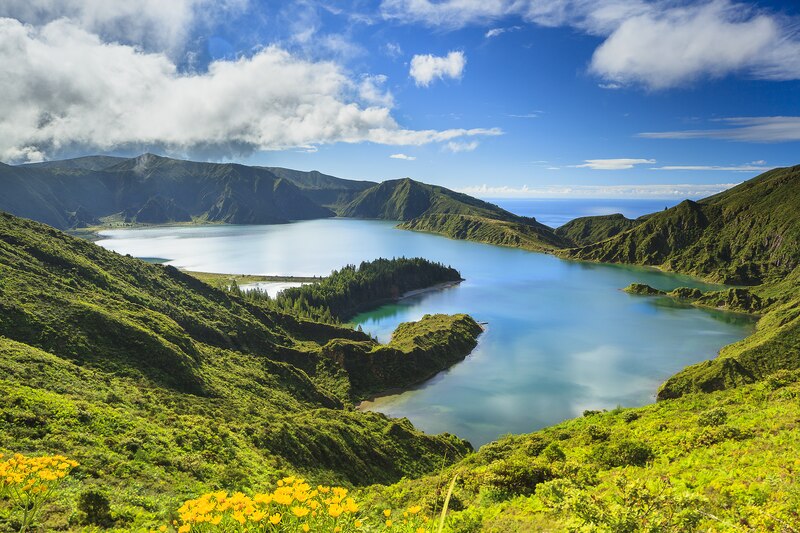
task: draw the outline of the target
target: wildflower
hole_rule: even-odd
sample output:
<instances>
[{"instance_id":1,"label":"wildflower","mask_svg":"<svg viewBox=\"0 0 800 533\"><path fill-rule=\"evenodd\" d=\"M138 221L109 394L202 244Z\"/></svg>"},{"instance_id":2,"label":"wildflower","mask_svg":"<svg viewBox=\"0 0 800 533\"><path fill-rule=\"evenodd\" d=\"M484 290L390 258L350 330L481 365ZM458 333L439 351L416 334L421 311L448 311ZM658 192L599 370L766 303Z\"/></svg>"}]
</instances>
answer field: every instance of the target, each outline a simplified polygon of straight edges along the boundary
<instances>
[{"instance_id":1,"label":"wildflower","mask_svg":"<svg viewBox=\"0 0 800 533\"><path fill-rule=\"evenodd\" d=\"M271 524L276 525L281 521L281 513L277 513L269 517L269 520Z\"/></svg>"},{"instance_id":2,"label":"wildflower","mask_svg":"<svg viewBox=\"0 0 800 533\"><path fill-rule=\"evenodd\" d=\"M299 518L301 518L305 516L309 513L309 509L308 508L296 506L291 509L292 513Z\"/></svg>"},{"instance_id":3,"label":"wildflower","mask_svg":"<svg viewBox=\"0 0 800 533\"><path fill-rule=\"evenodd\" d=\"M391 514L391 509L385 509L383 512L384 516L388 518Z\"/></svg>"},{"instance_id":4,"label":"wildflower","mask_svg":"<svg viewBox=\"0 0 800 533\"><path fill-rule=\"evenodd\" d=\"M302 527L303 532L307 532L306 533L310 531L310 528L308 524L306 523L304 523Z\"/></svg>"},{"instance_id":5,"label":"wildflower","mask_svg":"<svg viewBox=\"0 0 800 533\"><path fill-rule=\"evenodd\" d=\"M393 522L390 518L388 521L387 519L385 523L386 527L391 527L393 523Z\"/></svg>"}]
</instances>

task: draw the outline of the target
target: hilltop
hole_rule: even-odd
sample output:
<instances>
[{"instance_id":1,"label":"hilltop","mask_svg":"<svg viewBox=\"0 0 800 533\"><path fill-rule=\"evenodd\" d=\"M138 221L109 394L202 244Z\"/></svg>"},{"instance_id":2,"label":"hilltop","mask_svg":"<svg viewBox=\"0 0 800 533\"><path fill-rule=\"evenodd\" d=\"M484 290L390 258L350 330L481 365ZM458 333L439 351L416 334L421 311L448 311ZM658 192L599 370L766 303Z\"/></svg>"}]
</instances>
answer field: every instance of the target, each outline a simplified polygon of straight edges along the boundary
<instances>
[{"instance_id":1,"label":"hilltop","mask_svg":"<svg viewBox=\"0 0 800 533\"><path fill-rule=\"evenodd\" d=\"M534 218L515 215L493 204L439 186L429 185L406 178L399 180L386 181L362 192L340 213L343 217L397 220L402 222L398 228L442 234L447 237L499 245L521 247L534 250L549 250L565 246L570 242L556 235L553 229L537 222Z\"/></svg>"},{"instance_id":2,"label":"hilltop","mask_svg":"<svg viewBox=\"0 0 800 533\"><path fill-rule=\"evenodd\" d=\"M314 171L307 172L278 167L255 167L242 165L194 162L144 154L134 158L95 156L17 166L0 165L0 209L63 229L116 225L182 223L271 224L336 216L402 221L400 228L437 233L453 238L545 251L573 245L571 238L558 235L550 228L529 217L517 216L492 204L442 187L421 183L407 178L380 183L344 179Z\"/></svg>"},{"instance_id":3,"label":"hilltop","mask_svg":"<svg viewBox=\"0 0 800 533\"><path fill-rule=\"evenodd\" d=\"M800 166L772 170L721 193L696 202L687 200L672 208L647 216L632 228L606 240L564 252L565 257L603 262L644 264L693 275L728 284L756 285L786 278L800 263L800 225L797 214L800 210Z\"/></svg>"},{"instance_id":4,"label":"hilltop","mask_svg":"<svg viewBox=\"0 0 800 533\"><path fill-rule=\"evenodd\" d=\"M0 210L43 222L61 229L118 223L219 222L241 224L268 224L335 216L333 211L314 202L292 181L280 177L265 169L234 164L198 163L145 154L131 159L100 156L14 167L0 164Z\"/></svg>"}]
</instances>

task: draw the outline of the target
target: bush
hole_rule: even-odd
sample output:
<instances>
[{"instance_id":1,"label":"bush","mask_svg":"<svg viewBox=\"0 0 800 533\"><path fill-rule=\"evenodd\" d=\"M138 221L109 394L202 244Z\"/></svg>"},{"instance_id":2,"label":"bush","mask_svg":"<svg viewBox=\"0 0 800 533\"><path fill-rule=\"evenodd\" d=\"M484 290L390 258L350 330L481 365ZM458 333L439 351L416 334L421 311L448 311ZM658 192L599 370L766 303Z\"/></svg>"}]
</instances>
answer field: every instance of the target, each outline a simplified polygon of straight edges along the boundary
<instances>
[{"instance_id":1,"label":"bush","mask_svg":"<svg viewBox=\"0 0 800 533\"><path fill-rule=\"evenodd\" d=\"M645 466L654 456L652 449L648 444L630 439L626 439L612 443L600 445L594 452L594 459L601 464L607 467L638 466Z\"/></svg>"},{"instance_id":2,"label":"bush","mask_svg":"<svg viewBox=\"0 0 800 533\"><path fill-rule=\"evenodd\" d=\"M79 495L78 504L78 509L81 514L80 521L86 525L95 525L103 527L110 527L113 523L113 519L110 510L110 501L107 495L102 491L95 489L89 489L84 491Z\"/></svg>"},{"instance_id":3,"label":"bush","mask_svg":"<svg viewBox=\"0 0 800 533\"><path fill-rule=\"evenodd\" d=\"M487 482L494 489L501 492L504 496L508 497L533 494L537 485L551 478L553 473L547 468L527 461L514 459L498 461L492 464L488 470Z\"/></svg>"},{"instance_id":4,"label":"bush","mask_svg":"<svg viewBox=\"0 0 800 533\"><path fill-rule=\"evenodd\" d=\"M586 427L586 433L591 441L606 441L610 436L610 431L607 429L597 425L593 424Z\"/></svg>"},{"instance_id":5,"label":"bush","mask_svg":"<svg viewBox=\"0 0 800 533\"><path fill-rule=\"evenodd\" d=\"M715 426L719 426L723 424L727 421L727 412L723 408L717 407L701 413L698 419L698 424L702 427Z\"/></svg>"},{"instance_id":6,"label":"bush","mask_svg":"<svg viewBox=\"0 0 800 533\"><path fill-rule=\"evenodd\" d=\"M550 462L564 461L566 458L565 452L562 449L556 442L552 442L542 451L541 456Z\"/></svg>"},{"instance_id":7,"label":"bush","mask_svg":"<svg viewBox=\"0 0 800 533\"><path fill-rule=\"evenodd\" d=\"M627 423L630 423L640 418L640 414L634 411L625 411L622 415L622 420Z\"/></svg>"}]
</instances>

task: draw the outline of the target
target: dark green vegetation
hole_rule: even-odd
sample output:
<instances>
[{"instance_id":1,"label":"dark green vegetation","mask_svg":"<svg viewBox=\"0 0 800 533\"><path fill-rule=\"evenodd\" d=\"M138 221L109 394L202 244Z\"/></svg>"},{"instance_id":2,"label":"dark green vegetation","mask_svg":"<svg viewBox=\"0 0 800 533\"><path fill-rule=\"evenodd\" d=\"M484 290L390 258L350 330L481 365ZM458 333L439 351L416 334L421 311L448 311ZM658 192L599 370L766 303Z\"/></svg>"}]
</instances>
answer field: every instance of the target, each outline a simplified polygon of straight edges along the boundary
<instances>
[{"instance_id":1,"label":"dark green vegetation","mask_svg":"<svg viewBox=\"0 0 800 533\"><path fill-rule=\"evenodd\" d=\"M623 232L633 228L640 223L641 219L634 220L628 219L621 214L610 215L583 217L575 219L556 229L555 233L559 236L579 246L583 246L603 241Z\"/></svg>"},{"instance_id":2,"label":"dark green vegetation","mask_svg":"<svg viewBox=\"0 0 800 533\"><path fill-rule=\"evenodd\" d=\"M349 265L332 273L327 277L316 283L285 289L272 299L266 293L255 290L244 294L245 299L261 301L277 310L328 323L338 323L347 320L360 311L399 298L406 292L429 288L438 284L461 282L462 278L457 270L421 258L380 259L355 265Z\"/></svg>"},{"instance_id":3,"label":"dark green vegetation","mask_svg":"<svg viewBox=\"0 0 800 533\"><path fill-rule=\"evenodd\" d=\"M800 446L797 407L800 396L800 372L781 371L756 384L714 393L698 393L636 409L618 409L608 412L587 411L584 416L532 434L505 437L488 445L438 474L385 487L372 487L367 494L372 508L421 502L427 510L440 509L443 489L456 473L459 479L451 503L450 532L607 531L611 532L772 531L791 532L800 521L800 489L797 484L800 467L796 453Z\"/></svg>"},{"instance_id":4,"label":"dark green vegetation","mask_svg":"<svg viewBox=\"0 0 800 533\"><path fill-rule=\"evenodd\" d=\"M517 216L494 205L442 187L425 184L409 179L387 181L366 190L341 212L342 216L403 221L399 228L441 234L451 238L471 240L479 242L537 250L549 250L565 246L570 242L556 235L553 230L532 218Z\"/></svg>"},{"instance_id":5,"label":"dark green vegetation","mask_svg":"<svg viewBox=\"0 0 800 533\"><path fill-rule=\"evenodd\" d=\"M770 171L729 190L697 202L687 200L670 209L647 216L632 229L607 240L565 252L566 257L588 260L652 265L725 283L753 285L782 280L800 264L800 224L797 219L800 208L800 166Z\"/></svg>"},{"instance_id":6,"label":"dark green vegetation","mask_svg":"<svg viewBox=\"0 0 800 533\"><path fill-rule=\"evenodd\" d=\"M352 410L355 401L381 390L420 381L469 353L481 329L468 316L431 316L399 327L389 345L381 345L358 331L301 319L205 284L173 268L124 257L35 222L0 213L0 449L33 454L59 451L81 461L74 477L80 481L50 513L45 530L66 525L80 491L101 487L110 498L113 521L120 527L135 529L155 518L164 519L184 499L214 488L243 489L265 484L286 472L303 472L316 480L360 484L392 481L429 472L471 450L467 443L450 435L426 436L404 421Z\"/></svg>"},{"instance_id":7,"label":"dark green vegetation","mask_svg":"<svg viewBox=\"0 0 800 533\"><path fill-rule=\"evenodd\" d=\"M363 191L376 185L376 182L348 180L323 174L317 171L305 172L277 167L264 167L278 177L288 180L298 187L306 196L319 205L330 208L338 213L343 209Z\"/></svg>"},{"instance_id":8,"label":"dark green vegetation","mask_svg":"<svg viewBox=\"0 0 800 533\"><path fill-rule=\"evenodd\" d=\"M146 154L132 159L90 157L44 164L12 167L0 163L0 209L21 216L34 219L62 229L106 224L188 222L221 222L243 224L266 224L334 216L333 211L314 202L292 181L280 177L265 169L234 164L196 163Z\"/></svg>"}]
</instances>

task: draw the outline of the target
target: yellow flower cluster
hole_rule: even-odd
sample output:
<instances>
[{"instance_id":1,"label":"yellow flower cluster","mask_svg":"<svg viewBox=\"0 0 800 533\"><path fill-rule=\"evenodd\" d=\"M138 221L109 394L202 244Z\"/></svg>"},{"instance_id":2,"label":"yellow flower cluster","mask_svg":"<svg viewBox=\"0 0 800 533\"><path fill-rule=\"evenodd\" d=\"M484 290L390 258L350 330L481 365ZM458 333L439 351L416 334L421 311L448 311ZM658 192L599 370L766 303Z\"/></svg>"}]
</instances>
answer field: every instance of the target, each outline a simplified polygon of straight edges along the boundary
<instances>
[{"instance_id":1,"label":"yellow flower cluster","mask_svg":"<svg viewBox=\"0 0 800 533\"><path fill-rule=\"evenodd\" d=\"M231 495L223 491L208 493L187 502L179 509L180 522L178 526L178 533L216 531L259 532L266 531L318 531L347 532L357 530L363 524L357 518L358 506L345 488L321 486L312 487L301 478L291 476L280 480L276 489L272 492L255 494L252 498L239 492Z\"/></svg>"},{"instance_id":2,"label":"yellow flower cluster","mask_svg":"<svg viewBox=\"0 0 800 533\"><path fill-rule=\"evenodd\" d=\"M397 520L392 520L392 509L383 510L383 519L377 528L365 526L365 520L358 517L359 507L346 488L322 486L312 487L302 478L291 476L278 481L275 491L255 494L251 497L241 493L228 494L224 491L207 493L196 499L186 501L178 511L180 519L173 524L178 533L207 533L228 532L245 533L268 532L304 532L349 533L363 530L423 533L427 531L423 526L430 520L421 514L421 506L415 506L397 513ZM166 526L159 531L167 531Z\"/></svg>"},{"instance_id":3,"label":"yellow flower cluster","mask_svg":"<svg viewBox=\"0 0 800 533\"><path fill-rule=\"evenodd\" d=\"M28 492L33 494L46 493L54 486L56 482L66 477L72 468L76 467L78 463L63 456L26 457L20 454L16 454L4 461L0 461L0 493L23 493ZM0 459L4 458L0 453Z\"/></svg>"},{"instance_id":4,"label":"yellow flower cluster","mask_svg":"<svg viewBox=\"0 0 800 533\"><path fill-rule=\"evenodd\" d=\"M16 454L2 461L4 456L0 453L0 499L5 497L12 507L20 512L22 526L20 531L26 531L30 526L46 501L58 487L60 483L78 463L60 455L37 457L27 457L21 454Z\"/></svg>"}]
</instances>

